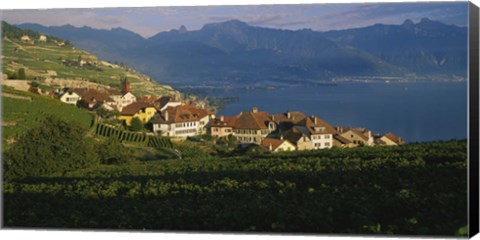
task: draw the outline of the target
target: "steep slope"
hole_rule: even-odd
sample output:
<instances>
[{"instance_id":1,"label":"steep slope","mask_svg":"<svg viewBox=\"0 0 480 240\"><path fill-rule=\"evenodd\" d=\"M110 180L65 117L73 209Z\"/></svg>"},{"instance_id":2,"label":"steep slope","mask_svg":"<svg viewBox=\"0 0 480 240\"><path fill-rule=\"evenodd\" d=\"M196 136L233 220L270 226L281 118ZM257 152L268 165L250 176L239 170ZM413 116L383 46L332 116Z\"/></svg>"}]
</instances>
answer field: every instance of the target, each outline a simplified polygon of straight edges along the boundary
<instances>
[{"instance_id":1,"label":"steep slope","mask_svg":"<svg viewBox=\"0 0 480 240\"><path fill-rule=\"evenodd\" d=\"M415 24L410 20L406 20L402 25L389 25L377 24L369 27L326 32L322 34L333 41L350 45L364 50L371 53L385 61L396 65L404 67L418 74L427 74L431 75L440 74L453 74L466 76L467 64L467 28L444 24L440 22L431 20L424 17L421 21Z\"/></svg>"},{"instance_id":2,"label":"steep slope","mask_svg":"<svg viewBox=\"0 0 480 240\"><path fill-rule=\"evenodd\" d=\"M132 84L132 91L138 95L155 95L172 94L176 92L171 87L159 84L150 78L135 71L127 66L114 64L100 60L94 55L86 51L78 49L69 43L59 38L47 34L45 42L40 40L40 33L34 31L22 30L2 21L2 57L3 61L2 68L2 72L12 78L12 74L16 72L21 68L25 69L27 79L31 80L35 79L48 85L47 82L55 82L60 85L68 85L74 82L86 82L107 85L116 88L120 88L120 83L122 79L127 78ZM28 36L30 40L21 40L21 36Z\"/></svg>"}]
</instances>

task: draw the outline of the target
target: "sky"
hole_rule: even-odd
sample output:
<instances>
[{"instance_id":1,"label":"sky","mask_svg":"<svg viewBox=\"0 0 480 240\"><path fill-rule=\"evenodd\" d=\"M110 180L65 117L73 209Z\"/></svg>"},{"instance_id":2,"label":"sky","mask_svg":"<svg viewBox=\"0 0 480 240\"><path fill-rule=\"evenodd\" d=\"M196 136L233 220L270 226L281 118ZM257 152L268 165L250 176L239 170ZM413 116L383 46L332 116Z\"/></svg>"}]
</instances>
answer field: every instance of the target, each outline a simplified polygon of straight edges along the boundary
<instances>
[{"instance_id":1,"label":"sky","mask_svg":"<svg viewBox=\"0 0 480 240\"><path fill-rule=\"evenodd\" d=\"M137 33L145 37L150 37L161 31L168 31L172 29L177 29L182 25L186 26L188 30L199 30L205 23L220 22L235 19L243 21L251 25L265 27L297 30L307 28L318 31L322 31L362 27L378 23L391 24L401 24L406 18L417 22L424 17L459 26L467 26L468 3L464 2L438 2L434 3L422 2L412 3L402 2L400 3L345 3L311 4L265 5L231 6L203 6L181 7L140 7L61 9L33 9L1 10L1 19L13 24L28 23L37 23L48 26L57 26L69 24L79 27L86 26L101 29L108 29L121 27Z\"/></svg>"}]
</instances>

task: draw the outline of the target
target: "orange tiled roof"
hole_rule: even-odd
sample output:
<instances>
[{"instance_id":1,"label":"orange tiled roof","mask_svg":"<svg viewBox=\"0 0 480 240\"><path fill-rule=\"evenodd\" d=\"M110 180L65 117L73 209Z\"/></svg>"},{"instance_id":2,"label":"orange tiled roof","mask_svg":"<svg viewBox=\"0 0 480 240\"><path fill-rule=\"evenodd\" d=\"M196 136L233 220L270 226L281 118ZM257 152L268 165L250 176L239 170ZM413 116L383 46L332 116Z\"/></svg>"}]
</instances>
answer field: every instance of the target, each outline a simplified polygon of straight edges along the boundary
<instances>
[{"instance_id":1,"label":"orange tiled roof","mask_svg":"<svg viewBox=\"0 0 480 240\"><path fill-rule=\"evenodd\" d=\"M129 105L125 106L120 113L122 115L134 115L139 112L139 111L148 107L153 107L151 104L142 102L134 102Z\"/></svg>"},{"instance_id":2,"label":"orange tiled roof","mask_svg":"<svg viewBox=\"0 0 480 240\"><path fill-rule=\"evenodd\" d=\"M212 112L206 109L202 109L189 105L181 105L183 106L169 107L163 111L161 115L153 119L152 122L157 123L175 123L188 122L197 121L209 115L213 114Z\"/></svg>"},{"instance_id":3,"label":"orange tiled roof","mask_svg":"<svg viewBox=\"0 0 480 240\"><path fill-rule=\"evenodd\" d=\"M283 138L293 143L297 143L304 135L306 138L305 134L298 129L294 127L282 133Z\"/></svg>"},{"instance_id":4,"label":"orange tiled roof","mask_svg":"<svg viewBox=\"0 0 480 240\"><path fill-rule=\"evenodd\" d=\"M233 126L233 127L237 129L252 129L256 130L263 129L268 129L268 124L271 120L270 116L265 112L243 112L236 116Z\"/></svg>"},{"instance_id":5,"label":"orange tiled roof","mask_svg":"<svg viewBox=\"0 0 480 240\"><path fill-rule=\"evenodd\" d=\"M335 129L329 124L321 119L315 116L311 116L313 117L306 117L297 123L297 125L303 126L307 128L311 135L312 134L333 134L337 133ZM320 128L324 130L322 130L318 131L316 130Z\"/></svg>"},{"instance_id":6,"label":"orange tiled roof","mask_svg":"<svg viewBox=\"0 0 480 240\"><path fill-rule=\"evenodd\" d=\"M213 127L233 127L235 123L234 122L236 121L236 117L234 116L223 116L223 121L218 117L210 121L209 125Z\"/></svg>"},{"instance_id":7,"label":"orange tiled roof","mask_svg":"<svg viewBox=\"0 0 480 240\"><path fill-rule=\"evenodd\" d=\"M385 134L385 138L386 137L399 145L405 144L404 143L403 139L397 136L390 132L389 132Z\"/></svg>"},{"instance_id":8,"label":"orange tiled roof","mask_svg":"<svg viewBox=\"0 0 480 240\"><path fill-rule=\"evenodd\" d=\"M90 104L92 103L103 102L113 102L113 99L105 92L87 88L77 88L73 89L70 89L70 91L77 93L84 101Z\"/></svg>"},{"instance_id":9,"label":"orange tiled roof","mask_svg":"<svg viewBox=\"0 0 480 240\"><path fill-rule=\"evenodd\" d=\"M273 151L279 147L285 140L283 140L272 138L265 138L261 143L260 145L268 149L269 149L270 145L272 146L272 151Z\"/></svg>"}]
</instances>

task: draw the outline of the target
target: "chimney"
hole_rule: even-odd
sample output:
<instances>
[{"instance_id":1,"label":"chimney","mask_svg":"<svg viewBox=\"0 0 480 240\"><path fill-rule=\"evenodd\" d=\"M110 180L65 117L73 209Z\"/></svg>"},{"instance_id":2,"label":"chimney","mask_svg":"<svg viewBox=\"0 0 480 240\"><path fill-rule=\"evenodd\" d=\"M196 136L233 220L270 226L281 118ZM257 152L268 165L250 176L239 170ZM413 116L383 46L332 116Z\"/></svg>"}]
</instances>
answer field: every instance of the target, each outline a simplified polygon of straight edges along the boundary
<instances>
[{"instance_id":1,"label":"chimney","mask_svg":"<svg viewBox=\"0 0 480 240\"><path fill-rule=\"evenodd\" d=\"M287 118L290 119L292 118L290 117L292 117L290 112L287 112Z\"/></svg>"},{"instance_id":2,"label":"chimney","mask_svg":"<svg viewBox=\"0 0 480 240\"><path fill-rule=\"evenodd\" d=\"M168 111L165 111L165 115L164 113L165 117L165 120L168 121L169 121L169 115Z\"/></svg>"},{"instance_id":3,"label":"chimney","mask_svg":"<svg viewBox=\"0 0 480 240\"><path fill-rule=\"evenodd\" d=\"M223 122L224 122L224 116L223 115L220 117L220 121Z\"/></svg>"},{"instance_id":4,"label":"chimney","mask_svg":"<svg viewBox=\"0 0 480 240\"><path fill-rule=\"evenodd\" d=\"M316 123L317 125L317 119L313 114L311 117L315 125Z\"/></svg>"},{"instance_id":5,"label":"chimney","mask_svg":"<svg viewBox=\"0 0 480 240\"><path fill-rule=\"evenodd\" d=\"M269 151L272 151L273 149L271 142L269 145Z\"/></svg>"},{"instance_id":6,"label":"chimney","mask_svg":"<svg viewBox=\"0 0 480 240\"><path fill-rule=\"evenodd\" d=\"M252 109L252 113L257 113L258 112L258 108L257 107L253 107Z\"/></svg>"},{"instance_id":7,"label":"chimney","mask_svg":"<svg viewBox=\"0 0 480 240\"><path fill-rule=\"evenodd\" d=\"M282 133L280 136L280 140L284 141L282 140L284 140L283 135Z\"/></svg>"}]
</instances>

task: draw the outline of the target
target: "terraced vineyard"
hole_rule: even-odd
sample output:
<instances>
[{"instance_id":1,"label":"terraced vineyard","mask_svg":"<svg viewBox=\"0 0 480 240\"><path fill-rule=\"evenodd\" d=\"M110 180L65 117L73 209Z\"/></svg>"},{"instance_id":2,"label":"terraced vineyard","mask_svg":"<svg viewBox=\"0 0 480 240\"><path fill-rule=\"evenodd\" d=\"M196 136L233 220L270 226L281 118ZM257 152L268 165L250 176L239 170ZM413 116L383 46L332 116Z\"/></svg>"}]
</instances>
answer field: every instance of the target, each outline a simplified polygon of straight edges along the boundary
<instances>
[{"instance_id":1,"label":"terraced vineyard","mask_svg":"<svg viewBox=\"0 0 480 240\"><path fill-rule=\"evenodd\" d=\"M133 143L141 146L145 146L157 148L172 148L173 146L169 138L165 137L157 136L146 135L145 133L140 133L127 131L111 126L104 124L98 123L95 127L95 133L97 136L108 137L108 138L113 137L118 139L123 142Z\"/></svg>"},{"instance_id":2,"label":"terraced vineyard","mask_svg":"<svg viewBox=\"0 0 480 240\"><path fill-rule=\"evenodd\" d=\"M2 21L2 32L4 37L2 39L2 72L5 74L15 72L22 68L26 70L27 79L44 79L49 78L54 79L61 84L65 80L82 80L118 88L120 87L120 81L126 78L132 83L132 92L138 96L147 95L167 95L177 93L169 86L158 84L147 76L141 74L127 67L114 64L102 61L87 51L77 49L71 44L59 46L64 41L51 36L47 36L47 42L42 42L38 41L39 33L32 31L27 31L19 29ZM31 42L25 41L21 41L19 37L26 33L32 38ZM80 59L84 59L85 63L80 64Z\"/></svg>"}]
</instances>

